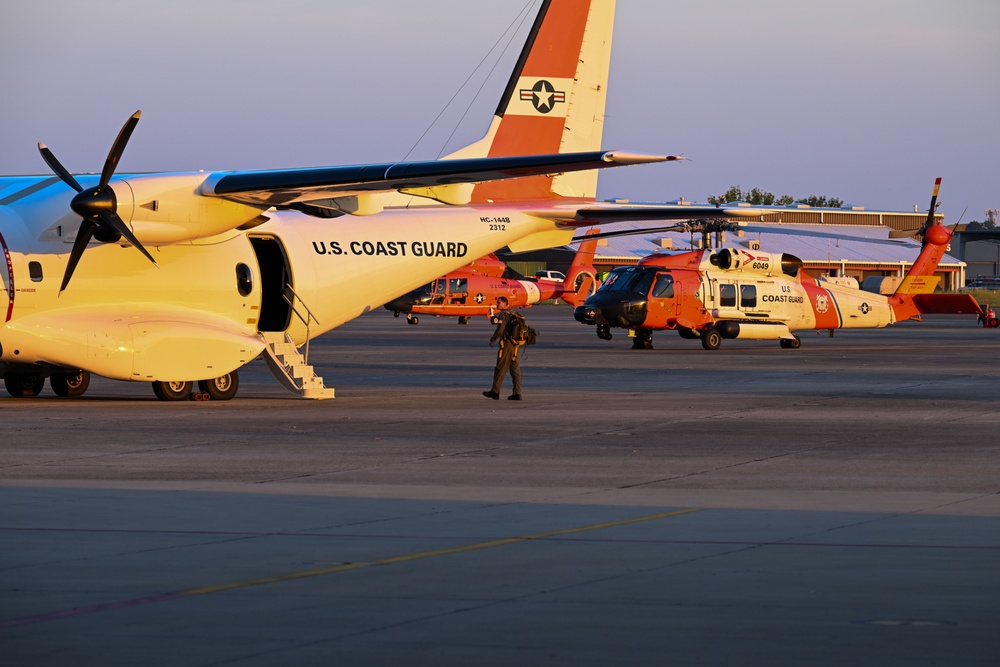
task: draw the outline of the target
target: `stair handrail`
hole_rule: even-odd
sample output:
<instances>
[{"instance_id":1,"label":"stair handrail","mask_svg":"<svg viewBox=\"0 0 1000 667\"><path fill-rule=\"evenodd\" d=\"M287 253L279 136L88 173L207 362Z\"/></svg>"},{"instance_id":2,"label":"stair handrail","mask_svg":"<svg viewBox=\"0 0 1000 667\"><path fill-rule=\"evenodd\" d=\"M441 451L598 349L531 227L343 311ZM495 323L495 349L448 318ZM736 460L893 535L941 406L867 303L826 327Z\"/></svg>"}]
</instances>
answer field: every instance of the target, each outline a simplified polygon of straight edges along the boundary
<instances>
[{"instance_id":1,"label":"stair handrail","mask_svg":"<svg viewBox=\"0 0 1000 667\"><path fill-rule=\"evenodd\" d=\"M314 321L318 324L320 323L300 295L294 290L290 284L286 284L283 293L283 297L290 307L292 311L306 326L306 336L304 360L308 365L310 334L310 323ZM305 318L296 308L296 299L308 315ZM289 292L293 298L288 297Z\"/></svg>"}]
</instances>

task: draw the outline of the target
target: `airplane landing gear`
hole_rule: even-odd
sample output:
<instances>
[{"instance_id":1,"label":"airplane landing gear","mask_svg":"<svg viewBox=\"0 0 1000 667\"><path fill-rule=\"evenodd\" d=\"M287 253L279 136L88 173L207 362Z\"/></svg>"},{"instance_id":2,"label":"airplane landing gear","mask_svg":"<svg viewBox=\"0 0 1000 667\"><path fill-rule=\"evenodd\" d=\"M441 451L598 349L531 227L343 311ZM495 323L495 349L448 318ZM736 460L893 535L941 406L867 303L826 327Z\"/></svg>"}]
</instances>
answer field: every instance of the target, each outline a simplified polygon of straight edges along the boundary
<instances>
[{"instance_id":1,"label":"airplane landing gear","mask_svg":"<svg viewBox=\"0 0 1000 667\"><path fill-rule=\"evenodd\" d=\"M13 372L9 372L4 375L4 382L7 392L14 397L34 397L38 395L44 386L44 376L36 373Z\"/></svg>"},{"instance_id":2,"label":"airplane landing gear","mask_svg":"<svg viewBox=\"0 0 1000 667\"><path fill-rule=\"evenodd\" d=\"M199 381L198 385L201 392L207 393L212 400L230 400L236 395L239 384L238 375L236 371L214 379Z\"/></svg>"},{"instance_id":3,"label":"airplane landing gear","mask_svg":"<svg viewBox=\"0 0 1000 667\"><path fill-rule=\"evenodd\" d=\"M596 329L598 338L605 340L611 340L613 336L610 330L610 326L607 324L597 324Z\"/></svg>"},{"instance_id":4,"label":"airplane landing gear","mask_svg":"<svg viewBox=\"0 0 1000 667\"><path fill-rule=\"evenodd\" d=\"M419 318L411 314L407 314L407 323L410 325L417 325L419 322Z\"/></svg>"},{"instance_id":5,"label":"airplane landing gear","mask_svg":"<svg viewBox=\"0 0 1000 667\"><path fill-rule=\"evenodd\" d=\"M83 395L88 390L91 375L89 372L82 370L68 372L52 373L50 380L50 385L53 391L60 397L78 397Z\"/></svg>"},{"instance_id":6,"label":"airplane landing gear","mask_svg":"<svg viewBox=\"0 0 1000 667\"><path fill-rule=\"evenodd\" d=\"M153 391L157 398L162 401L179 401L188 400L192 391L192 382L188 381L173 381L169 382L155 381L152 384Z\"/></svg>"}]
</instances>

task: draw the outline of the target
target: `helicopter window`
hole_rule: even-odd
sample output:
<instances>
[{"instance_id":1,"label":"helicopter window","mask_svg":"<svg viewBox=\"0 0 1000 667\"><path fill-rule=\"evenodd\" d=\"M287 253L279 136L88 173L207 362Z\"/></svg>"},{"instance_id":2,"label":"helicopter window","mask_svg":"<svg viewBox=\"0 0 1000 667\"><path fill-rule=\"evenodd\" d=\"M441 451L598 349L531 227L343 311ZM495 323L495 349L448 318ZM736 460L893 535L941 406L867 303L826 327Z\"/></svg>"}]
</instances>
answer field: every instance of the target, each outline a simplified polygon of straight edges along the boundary
<instances>
[{"instance_id":1,"label":"helicopter window","mask_svg":"<svg viewBox=\"0 0 1000 667\"><path fill-rule=\"evenodd\" d=\"M447 280L443 279L438 279L434 285L434 291L439 294L443 295L446 291L447 287Z\"/></svg>"},{"instance_id":2,"label":"helicopter window","mask_svg":"<svg viewBox=\"0 0 1000 667\"><path fill-rule=\"evenodd\" d=\"M43 278L43 274L42 267L40 263L36 261L31 261L28 265L29 271L29 275L32 282L41 282Z\"/></svg>"},{"instance_id":3,"label":"helicopter window","mask_svg":"<svg viewBox=\"0 0 1000 667\"><path fill-rule=\"evenodd\" d=\"M451 279L450 278L449 291L452 295L457 295L467 293L468 290L467 285L467 278L455 278Z\"/></svg>"},{"instance_id":4,"label":"helicopter window","mask_svg":"<svg viewBox=\"0 0 1000 667\"><path fill-rule=\"evenodd\" d=\"M237 263L236 268L237 288L240 295L246 297L252 292L253 285L252 274L248 266L243 263Z\"/></svg>"},{"instance_id":5,"label":"helicopter window","mask_svg":"<svg viewBox=\"0 0 1000 667\"><path fill-rule=\"evenodd\" d=\"M674 282L672 276L668 274L662 274L657 277L656 284L651 295L656 298L670 299L674 297Z\"/></svg>"},{"instance_id":6,"label":"helicopter window","mask_svg":"<svg viewBox=\"0 0 1000 667\"><path fill-rule=\"evenodd\" d=\"M598 291L614 291L620 289L614 285L618 284L619 279L622 275L622 271L612 271L605 279Z\"/></svg>"},{"instance_id":7,"label":"helicopter window","mask_svg":"<svg viewBox=\"0 0 1000 667\"><path fill-rule=\"evenodd\" d=\"M757 304L757 294L756 285L751 284L749 285L740 285L740 302L742 308L756 308Z\"/></svg>"},{"instance_id":8,"label":"helicopter window","mask_svg":"<svg viewBox=\"0 0 1000 667\"><path fill-rule=\"evenodd\" d=\"M656 274L652 271L648 271L639 275L633 282L632 291L642 295L646 295L651 287Z\"/></svg>"},{"instance_id":9,"label":"helicopter window","mask_svg":"<svg viewBox=\"0 0 1000 667\"><path fill-rule=\"evenodd\" d=\"M733 284L723 283L719 285L719 307L736 307L736 286Z\"/></svg>"}]
</instances>

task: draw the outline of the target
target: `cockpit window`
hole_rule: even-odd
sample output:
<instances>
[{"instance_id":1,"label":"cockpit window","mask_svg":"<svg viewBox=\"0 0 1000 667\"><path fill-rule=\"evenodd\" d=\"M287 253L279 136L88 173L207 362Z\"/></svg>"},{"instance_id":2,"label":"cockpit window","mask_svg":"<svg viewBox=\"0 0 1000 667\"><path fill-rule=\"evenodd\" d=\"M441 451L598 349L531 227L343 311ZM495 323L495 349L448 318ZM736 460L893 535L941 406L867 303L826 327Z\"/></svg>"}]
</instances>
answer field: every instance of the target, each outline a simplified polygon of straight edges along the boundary
<instances>
[{"instance_id":1,"label":"cockpit window","mask_svg":"<svg viewBox=\"0 0 1000 667\"><path fill-rule=\"evenodd\" d=\"M645 270L640 267L621 267L612 271L605 280L599 290L604 292L621 291L633 291L642 294L647 293L655 276L655 271Z\"/></svg>"},{"instance_id":2,"label":"cockpit window","mask_svg":"<svg viewBox=\"0 0 1000 667\"><path fill-rule=\"evenodd\" d=\"M446 279L442 278L437 280L434 286L434 291L439 294L443 295L446 291L447 287L447 283Z\"/></svg>"},{"instance_id":3,"label":"cockpit window","mask_svg":"<svg viewBox=\"0 0 1000 667\"><path fill-rule=\"evenodd\" d=\"M463 294L468 292L467 282L468 282L466 278L454 278L450 279L449 292L453 295Z\"/></svg>"},{"instance_id":4,"label":"cockpit window","mask_svg":"<svg viewBox=\"0 0 1000 667\"><path fill-rule=\"evenodd\" d=\"M655 298L670 299L674 297L674 282L672 276L668 274L662 274L657 277L656 283L653 289L651 296Z\"/></svg>"}]
</instances>

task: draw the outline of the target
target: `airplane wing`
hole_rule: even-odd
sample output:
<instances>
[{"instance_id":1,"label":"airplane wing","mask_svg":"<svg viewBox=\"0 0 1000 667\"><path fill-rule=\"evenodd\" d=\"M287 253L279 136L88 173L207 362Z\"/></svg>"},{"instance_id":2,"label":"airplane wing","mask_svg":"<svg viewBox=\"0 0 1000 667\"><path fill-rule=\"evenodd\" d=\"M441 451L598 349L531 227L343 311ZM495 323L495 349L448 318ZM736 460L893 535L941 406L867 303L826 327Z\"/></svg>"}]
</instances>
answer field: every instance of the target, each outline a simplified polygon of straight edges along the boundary
<instances>
[{"instance_id":1,"label":"airplane wing","mask_svg":"<svg viewBox=\"0 0 1000 667\"><path fill-rule=\"evenodd\" d=\"M327 199L334 199L392 191L421 191L449 186L538 175L577 171L683 159L677 156L662 156L616 151L588 152L489 158L478 158L278 170L219 172L210 175L201 187L201 194L220 197L256 206L281 206Z\"/></svg>"}]
</instances>

